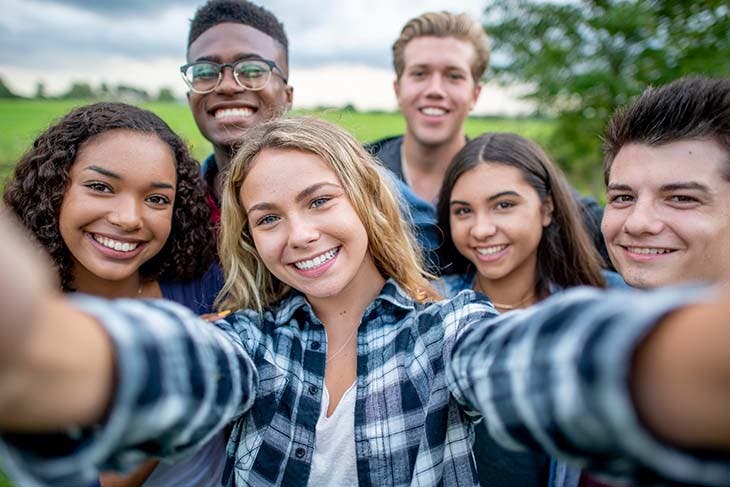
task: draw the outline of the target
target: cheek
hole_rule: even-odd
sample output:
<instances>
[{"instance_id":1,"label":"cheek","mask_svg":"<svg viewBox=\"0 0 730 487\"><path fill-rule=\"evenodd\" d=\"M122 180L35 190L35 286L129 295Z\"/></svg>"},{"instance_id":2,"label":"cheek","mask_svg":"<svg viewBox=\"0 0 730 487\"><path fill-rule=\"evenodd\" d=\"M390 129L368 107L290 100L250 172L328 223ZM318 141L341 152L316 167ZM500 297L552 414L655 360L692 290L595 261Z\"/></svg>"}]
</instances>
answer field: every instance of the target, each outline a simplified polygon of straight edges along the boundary
<instances>
[{"instance_id":1,"label":"cheek","mask_svg":"<svg viewBox=\"0 0 730 487\"><path fill-rule=\"evenodd\" d=\"M453 242L457 248L462 247L465 243L468 236L469 224L465 221L458 220L454 218L450 218L450 228Z\"/></svg>"}]
</instances>

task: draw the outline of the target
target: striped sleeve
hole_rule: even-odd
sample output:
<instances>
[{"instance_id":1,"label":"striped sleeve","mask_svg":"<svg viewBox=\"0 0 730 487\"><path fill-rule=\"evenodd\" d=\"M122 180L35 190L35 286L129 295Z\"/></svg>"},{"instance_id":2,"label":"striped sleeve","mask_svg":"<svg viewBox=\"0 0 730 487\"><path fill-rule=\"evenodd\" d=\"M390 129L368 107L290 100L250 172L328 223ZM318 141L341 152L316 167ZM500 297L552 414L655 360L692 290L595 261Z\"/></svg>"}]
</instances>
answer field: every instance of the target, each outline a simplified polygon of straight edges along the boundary
<instances>
[{"instance_id":1,"label":"striped sleeve","mask_svg":"<svg viewBox=\"0 0 730 487\"><path fill-rule=\"evenodd\" d=\"M3 467L18 485L91 485L98 477L99 470L127 470L149 456L176 457L201 446L220 430L250 407L255 395L256 371L239 338L201 320L186 308L173 302L130 300L107 301L86 296L79 296L74 299L75 305L96 318L110 335L115 349L116 367L116 387L108 413L102 424L86 429L73 428L53 440L64 448L48 456L48 437L25 435L18 441L3 440L0 445Z\"/></svg>"},{"instance_id":2,"label":"striped sleeve","mask_svg":"<svg viewBox=\"0 0 730 487\"><path fill-rule=\"evenodd\" d=\"M529 309L510 313L470 327L457 343L448 370L448 380L457 400L466 406L481 411L491 436L507 448L520 449L525 447L543 451L574 464L612 477L650 483L661 479L711 486L727 486L730 478L730 459L679 450L655 438L641 423L632 404L629 387L630 366L633 354L640 342L667 313L700 299L698 290L670 289L648 293L636 291L602 291L585 288L569 290Z\"/></svg>"}]
</instances>

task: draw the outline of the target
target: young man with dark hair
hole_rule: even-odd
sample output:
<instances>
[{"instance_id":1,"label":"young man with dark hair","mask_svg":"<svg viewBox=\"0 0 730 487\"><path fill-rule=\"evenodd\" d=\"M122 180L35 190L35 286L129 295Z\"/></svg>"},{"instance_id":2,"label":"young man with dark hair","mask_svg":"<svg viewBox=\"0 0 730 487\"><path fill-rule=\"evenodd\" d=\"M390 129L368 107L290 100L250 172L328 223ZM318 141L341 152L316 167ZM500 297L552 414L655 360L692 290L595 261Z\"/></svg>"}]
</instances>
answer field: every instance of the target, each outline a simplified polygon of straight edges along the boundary
<instances>
[{"instance_id":1,"label":"young man with dark hair","mask_svg":"<svg viewBox=\"0 0 730 487\"><path fill-rule=\"evenodd\" d=\"M474 108L482 89L482 79L487 68L490 54L487 37L482 26L466 14L455 14L443 11L425 13L408 21L392 47L395 75L394 90L407 127L404 135L384 138L366 145L369 151L397 176L400 188L412 214L420 243L431 261L437 260L432 251L440 246L442 232L437 228L435 203L447 168L454 156L466 143L464 123L470 111ZM602 213L600 205L592 198L582 198L580 202L585 224L600 253L607 259L599 227Z\"/></svg>"},{"instance_id":2,"label":"young man with dark hair","mask_svg":"<svg viewBox=\"0 0 730 487\"><path fill-rule=\"evenodd\" d=\"M294 88L288 84L288 41L283 26L271 12L245 0L211 0L197 10L191 22L188 40L187 64L181 67L182 75L189 87L188 102L199 130L213 146L213 153L203 162L202 173L208 185L208 201L213 211L214 224L220 220L219 185L236 147L248 128L281 115L291 108Z\"/></svg>"},{"instance_id":3,"label":"young man with dark hair","mask_svg":"<svg viewBox=\"0 0 730 487\"><path fill-rule=\"evenodd\" d=\"M604 171L607 188L607 203L602 226L611 260L626 282L634 287L649 288L689 281L724 281L730 273L730 79L685 78L661 87L647 90L628 107L616 113L607 128L604 143L606 153Z\"/></svg>"}]
</instances>

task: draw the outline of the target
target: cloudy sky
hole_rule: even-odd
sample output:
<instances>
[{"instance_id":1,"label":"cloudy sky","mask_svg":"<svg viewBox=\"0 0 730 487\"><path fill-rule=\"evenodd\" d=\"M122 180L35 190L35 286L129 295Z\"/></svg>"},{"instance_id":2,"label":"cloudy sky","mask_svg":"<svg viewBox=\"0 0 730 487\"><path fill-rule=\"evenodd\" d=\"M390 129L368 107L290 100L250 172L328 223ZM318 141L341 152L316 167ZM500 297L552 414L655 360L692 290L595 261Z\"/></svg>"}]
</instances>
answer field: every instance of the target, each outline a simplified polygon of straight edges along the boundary
<instances>
[{"instance_id":1,"label":"cloudy sky","mask_svg":"<svg viewBox=\"0 0 730 487\"><path fill-rule=\"evenodd\" d=\"M114 85L121 83L142 87L155 92L162 86L170 87L181 97L186 88L179 76L178 66L184 63L189 20L203 0L0 0L0 75L15 92L29 95L33 93L37 82L42 81L51 95L66 90L73 80ZM480 19L485 0L291 0L261 0L263 4L283 22L290 41L290 80L295 89L295 107L336 106L352 103L361 109L396 109L392 88L393 74L391 64L390 46L407 20L425 11L434 10L462 11ZM488 84L474 112L494 114L515 113L526 109L513 92Z\"/></svg>"}]
</instances>

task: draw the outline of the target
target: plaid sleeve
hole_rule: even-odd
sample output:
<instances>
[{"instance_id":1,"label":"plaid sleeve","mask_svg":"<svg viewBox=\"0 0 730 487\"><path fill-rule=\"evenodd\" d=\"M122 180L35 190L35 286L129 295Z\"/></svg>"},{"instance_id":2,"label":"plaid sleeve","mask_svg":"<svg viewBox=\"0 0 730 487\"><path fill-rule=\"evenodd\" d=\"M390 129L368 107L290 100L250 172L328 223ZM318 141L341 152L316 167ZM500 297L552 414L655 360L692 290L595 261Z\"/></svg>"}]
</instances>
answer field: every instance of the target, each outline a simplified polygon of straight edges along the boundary
<instances>
[{"instance_id":1,"label":"plaid sleeve","mask_svg":"<svg viewBox=\"0 0 730 487\"><path fill-rule=\"evenodd\" d=\"M639 421L631 399L629 387L630 365L635 348L665 314L701 298L698 289L669 289L655 292L621 291L606 292L584 288L567 291L529 309L510 313L469 328L457 343L448 370L448 379L458 401L482 412L490 435L507 448L520 449L525 447L543 451L579 466L613 477L650 484L663 479L695 485L727 486L730 479L730 459L725 456L679 450L655 438Z\"/></svg>"},{"instance_id":2,"label":"plaid sleeve","mask_svg":"<svg viewBox=\"0 0 730 487\"><path fill-rule=\"evenodd\" d=\"M117 300L110 301L84 296L73 298L75 305L96 318L103 326L113 341L116 358L116 387L110 408L102 423L91 428L72 428L60 435L18 435L0 440L0 458L6 471L18 485L28 486L41 485L89 486L97 479L99 470L127 470L149 456L174 457L201 446L217 432L250 407L255 395L256 371L239 338L201 320L185 307L166 301Z\"/></svg>"}]
</instances>

